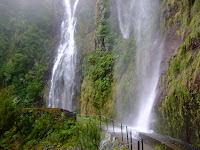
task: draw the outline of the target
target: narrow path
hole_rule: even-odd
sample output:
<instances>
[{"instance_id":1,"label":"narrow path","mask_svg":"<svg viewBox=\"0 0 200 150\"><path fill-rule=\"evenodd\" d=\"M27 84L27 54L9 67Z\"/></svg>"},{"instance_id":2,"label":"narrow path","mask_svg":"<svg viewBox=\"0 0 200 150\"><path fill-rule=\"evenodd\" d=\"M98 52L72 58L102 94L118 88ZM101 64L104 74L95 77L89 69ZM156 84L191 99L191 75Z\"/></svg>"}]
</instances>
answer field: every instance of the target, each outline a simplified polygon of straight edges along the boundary
<instances>
[{"instance_id":1,"label":"narrow path","mask_svg":"<svg viewBox=\"0 0 200 150\"><path fill-rule=\"evenodd\" d=\"M132 129L132 128L122 124L114 120L101 116L89 116L95 118L95 120L93 120L102 130L108 133L113 137L118 140L121 145L129 145L131 142L131 138L132 140L132 150L154 150L157 145L157 149L177 150L200 150L200 147L196 147L193 145L188 144L182 141L165 136L159 135L155 133L140 133L137 131ZM142 145L141 139L143 139L143 149L142 148L141 143ZM86 123L86 121L83 121L77 120L82 123ZM141 149L138 149L138 142L139 140L140 148ZM104 121L102 123L102 119L103 117ZM127 138L127 132L128 134L128 141ZM128 132L126 131L127 129L128 131ZM123 130L123 135L122 133Z\"/></svg>"},{"instance_id":2,"label":"narrow path","mask_svg":"<svg viewBox=\"0 0 200 150\"><path fill-rule=\"evenodd\" d=\"M107 130L107 126L105 125L101 125L101 129L106 132L110 134L112 134L110 135L116 138L114 139L116 139L123 145L125 145L129 144L129 149L131 145L130 142L131 144L130 134L127 141L127 134L124 130L123 133L123 140L122 137L121 129L116 129L116 127L114 132L113 133L113 128L109 126ZM138 150L138 141L139 139L135 137L132 137L132 149L134 150ZM143 145L143 147L144 145L143 150L155 150L155 149L148 145L148 144L144 142ZM142 150L142 146L140 141L140 150Z\"/></svg>"},{"instance_id":3,"label":"narrow path","mask_svg":"<svg viewBox=\"0 0 200 150\"><path fill-rule=\"evenodd\" d=\"M151 144L153 143L159 145L161 145L167 147L167 149L172 150L200 150L200 147L195 147L195 146L184 142L170 137L159 135L155 133L150 134L140 133L140 135L139 136L144 139L146 139L147 142Z\"/></svg>"}]
</instances>

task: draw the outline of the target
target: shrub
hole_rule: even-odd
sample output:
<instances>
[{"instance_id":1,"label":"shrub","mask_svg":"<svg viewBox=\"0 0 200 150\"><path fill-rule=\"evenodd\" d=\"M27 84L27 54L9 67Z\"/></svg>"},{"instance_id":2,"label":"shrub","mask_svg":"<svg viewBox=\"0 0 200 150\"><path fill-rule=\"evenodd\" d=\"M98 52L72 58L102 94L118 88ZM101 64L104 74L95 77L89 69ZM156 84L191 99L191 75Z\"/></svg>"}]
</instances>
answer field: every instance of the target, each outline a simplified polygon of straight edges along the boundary
<instances>
[{"instance_id":1,"label":"shrub","mask_svg":"<svg viewBox=\"0 0 200 150\"><path fill-rule=\"evenodd\" d=\"M110 52L105 52L98 50L97 50L86 57L84 67L85 65L85 75L87 75L91 81L92 82L88 82L89 86L87 86L85 91L89 92L87 93L85 93L85 97L83 98L86 100L90 98L87 96L91 96L93 100L93 105L97 108L102 108L107 98L110 96L111 92L111 85L113 78L113 74L112 69L113 71L114 55Z\"/></svg>"},{"instance_id":2,"label":"shrub","mask_svg":"<svg viewBox=\"0 0 200 150\"><path fill-rule=\"evenodd\" d=\"M4 89L0 91L0 134L1 134L8 130L14 125L16 117L18 116L18 113L14 99L12 97L13 88L11 86L10 89Z\"/></svg>"},{"instance_id":3,"label":"shrub","mask_svg":"<svg viewBox=\"0 0 200 150\"><path fill-rule=\"evenodd\" d=\"M31 149L54 148L52 149L61 148L70 148L91 149L98 149L100 140L100 129L94 124L86 124L86 125L72 121L73 120L68 120L64 116L61 121L56 120L56 116L52 114L44 114L40 117L37 116L39 115L35 113L31 116L25 115L20 117L17 124L9 131L4 133L3 140L0 137L0 147L7 149L13 149L12 143L18 142L18 149Z\"/></svg>"}]
</instances>

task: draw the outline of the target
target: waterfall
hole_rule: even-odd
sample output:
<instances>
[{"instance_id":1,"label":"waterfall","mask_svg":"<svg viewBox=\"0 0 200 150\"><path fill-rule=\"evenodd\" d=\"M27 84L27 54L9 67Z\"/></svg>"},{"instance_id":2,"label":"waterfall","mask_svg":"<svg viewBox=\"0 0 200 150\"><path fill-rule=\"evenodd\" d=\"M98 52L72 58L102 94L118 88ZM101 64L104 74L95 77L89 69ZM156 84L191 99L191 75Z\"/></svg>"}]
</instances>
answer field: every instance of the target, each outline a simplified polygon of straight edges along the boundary
<instances>
[{"instance_id":1,"label":"waterfall","mask_svg":"<svg viewBox=\"0 0 200 150\"><path fill-rule=\"evenodd\" d=\"M64 7L65 9L64 14L63 21L61 25L61 33L60 42L57 51L57 55L54 64L52 72L51 85L49 94L49 98L47 103L49 108L62 108L71 111L73 111L73 105L72 98L73 100L75 81L74 82L75 74L76 53L75 38L76 37L74 37L76 25L77 19L76 21L75 14L76 10L79 0L63 0Z\"/></svg>"},{"instance_id":2,"label":"waterfall","mask_svg":"<svg viewBox=\"0 0 200 150\"><path fill-rule=\"evenodd\" d=\"M159 79L160 73L160 68L162 53L162 42L159 36L159 28L158 24L159 20L159 0L127 0L125 4L123 0L117 0L118 17L120 29L122 34L124 38L128 38L132 31L134 37L136 41L136 60L137 68L136 72L137 80L137 90L135 95L139 105L137 110L131 112L135 114L136 118L131 124L137 129L145 132L150 129L151 115L153 105L156 98L157 91L156 91Z\"/></svg>"},{"instance_id":3,"label":"waterfall","mask_svg":"<svg viewBox=\"0 0 200 150\"><path fill-rule=\"evenodd\" d=\"M126 39L130 37L129 36L131 31L131 24L133 20L132 19L131 12L133 9L133 3L129 0L125 1L121 0L117 0L117 6L118 16L120 29L122 33L124 38Z\"/></svg>"}]
</instances>

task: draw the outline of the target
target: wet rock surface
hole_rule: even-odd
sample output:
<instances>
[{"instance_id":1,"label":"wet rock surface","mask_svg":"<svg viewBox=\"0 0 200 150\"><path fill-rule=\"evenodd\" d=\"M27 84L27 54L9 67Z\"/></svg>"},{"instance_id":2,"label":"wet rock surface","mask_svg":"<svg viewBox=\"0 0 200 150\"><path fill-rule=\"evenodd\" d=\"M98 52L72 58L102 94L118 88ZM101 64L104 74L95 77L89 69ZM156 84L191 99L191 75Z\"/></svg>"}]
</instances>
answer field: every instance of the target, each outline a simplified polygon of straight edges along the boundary
<instances>
[{"instance_id":1,"label":"wet rock surface","mask_svg":"<svg viewBox=\"0 0 200 150\"><path fill-rule=\"evenodd\" d=\"M188 144L182 141L169 137L160 135L153 133L149 134L143 133L139 133L139 136L144 139L144 143L148 143L146 144L149 145L153 147L158 146L156 147L161 147L168 150L199 150L199 148L190 144Z\"/></svg>"}]
</instances>

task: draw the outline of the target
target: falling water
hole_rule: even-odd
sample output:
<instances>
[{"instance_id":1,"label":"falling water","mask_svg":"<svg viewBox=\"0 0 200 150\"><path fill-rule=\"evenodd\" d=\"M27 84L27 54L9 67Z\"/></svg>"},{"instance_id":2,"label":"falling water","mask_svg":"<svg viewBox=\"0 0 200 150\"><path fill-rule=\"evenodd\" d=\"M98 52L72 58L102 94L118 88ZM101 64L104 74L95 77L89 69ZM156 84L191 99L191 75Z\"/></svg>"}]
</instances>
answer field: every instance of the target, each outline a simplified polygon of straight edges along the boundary
<instances>
[{"instance_id":1,"label":"falling water","mask_svg":"<svg viewBox=\"0 0 200 150\"><path fill-rule=\"evenodd\" d=\"M55 60L52 73L51 84L48 103L48 107L55 108L62 108L71 111L73 111L73 105L72 98L73 100L75 82L74 81L75 73L76 53L76 49L74 36L75 32L76 22L75 14L76 10L79 0L63 0L63 2L65 10L64 15L64 19L61 25L61 35L60 42L59 46L57 50L57 56Z\"/></svg>"},{"instance_id":2,"label":"falling water","mask_svg":"<svg viewBox=\"0 0 200 150\"><path fill-rule=\"evenodd\" d=\"M137 116L136 120L132 125L139 130L145 132L149 130L150 126L151 117L151 113L154 102L156 98L157 91L156 91L159 78L160 74L160 68L162 53L162 43L159 37L159 29L158 22L159 14L158 16L159 6L159 0L129 0L123 5L124 0L118 0L117 2L119 22L120 27L123 37L126 38L130 35L132 29L133 29L134 37L136 40L136 59L137 69L136 73L137 77L137 86L136 97L139 104L139 108L137 111L133 111ZM132 26L130 20L133 20Z\"/></svg>"},{"instance_id":3,"label":"falling water","mask_svg":"<svg viewBox=\"0 0 200 150\"><path fill-rule=\"evenodd\" d=\"M124 38L127 39L128 39L130 34L131 28L132 19L130 18L132 17L131 14L132 16L131 12L133 9L133 3L129 0L125 1L121 0L117 0L117 6L118 16L120 29L122 33Z\"/></svg>"}]
</instances>

